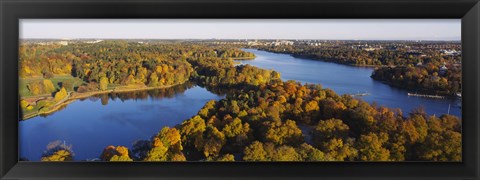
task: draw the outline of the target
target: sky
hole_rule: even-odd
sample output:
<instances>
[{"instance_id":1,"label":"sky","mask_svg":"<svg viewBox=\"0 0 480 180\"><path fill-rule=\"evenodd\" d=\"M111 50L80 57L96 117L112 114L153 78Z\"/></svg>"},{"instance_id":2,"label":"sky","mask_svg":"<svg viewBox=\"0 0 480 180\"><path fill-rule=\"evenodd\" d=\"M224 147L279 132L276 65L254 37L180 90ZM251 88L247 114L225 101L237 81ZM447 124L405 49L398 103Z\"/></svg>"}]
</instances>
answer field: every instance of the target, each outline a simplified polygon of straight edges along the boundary
<instances>
[{"instance_id":1,"label":"sky","mask_svg":"<svg viewBox=\"0 0 480 180\"><path fill-rule=\"evenodd\" d=\"M20 39L137 39L253 39L311 39L334 40L461 40L461 19L455 19L368 19L284 19L165 19L50 19L20 19Z\"/></svg>"}]
</instances>

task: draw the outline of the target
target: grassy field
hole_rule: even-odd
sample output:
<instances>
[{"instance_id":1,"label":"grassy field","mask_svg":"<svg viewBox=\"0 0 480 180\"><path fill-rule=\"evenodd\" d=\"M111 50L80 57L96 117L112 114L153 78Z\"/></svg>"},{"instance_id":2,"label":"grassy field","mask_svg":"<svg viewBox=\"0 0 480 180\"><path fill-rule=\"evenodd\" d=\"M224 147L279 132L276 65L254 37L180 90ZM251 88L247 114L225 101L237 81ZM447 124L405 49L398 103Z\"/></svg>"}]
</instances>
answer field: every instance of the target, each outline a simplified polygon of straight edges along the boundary
<instances>
[{"instance_id":1,"label":"grassy field","mask_svg":"<svg viewBox=\"0 0 480 180\"><path fill-rule=\"evenodd\" d=\"M31 97L33 96L29 91L27 87L28 84L34 81L39 81L45 79L42 77L34 77L30 78L20 78L19 81L19 93L21 97ZM60 88L60 82L62 82L68 80L72 80L73 83L74 81L74 87L77 87L82 84L86 82L78 78L74 77L70 75L57 75L50 79L58 91ZM36 96L47 96L47 95L51 96L51 94L42 94ZM66 90L69 91L73 91L71 90Z\"/></svg>"}]
</instances>

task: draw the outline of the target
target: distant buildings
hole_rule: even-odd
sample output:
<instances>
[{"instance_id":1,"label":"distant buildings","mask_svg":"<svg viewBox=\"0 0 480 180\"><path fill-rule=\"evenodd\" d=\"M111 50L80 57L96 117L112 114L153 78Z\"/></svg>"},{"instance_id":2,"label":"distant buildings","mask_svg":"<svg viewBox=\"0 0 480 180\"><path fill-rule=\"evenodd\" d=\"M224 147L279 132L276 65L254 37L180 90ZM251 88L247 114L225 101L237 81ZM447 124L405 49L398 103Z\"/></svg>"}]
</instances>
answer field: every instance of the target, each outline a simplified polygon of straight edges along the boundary
<instances>
[{"instance_id":1,"label":"distant buildings","mask_svg":"<svg viewBox=\"0 0 480 180\"><path fill-rule=\"evenodd\" d=\"M288 41L284 40L278 41L278 40L276 41L271 43L272 46L276 46L287 45L292 45L295 43L292 41Z\"/></svg>"},{"instance_id":2,"label":"distant buildings","mask_svg":"<svg viewBox=\"0 0 480 180\"><path fill-rule=\"evenodd\" d=\"M441 50L442 53L446 55L452 55L452 56L461 54L461 51L451 50Z\"/></svg>"},{"instance_id":3,"label":"distant buildings","mask_svg":"<svg viewBox=\"0 0 480 180\"><path fill-rule=\"evenodd\" d=\"M69 41L65 41L65 40L60 41L56 40L58 41L43 41L37 42L34 44L41 45L53 45L55 44L65 46L69 44Z\"/></svg>"},{"instance_id":4,"label":"distant buildings","mask_svg":"<svg viewBox=\"0 0 480 180\"><path fill-rule=\"evenodd\" d=\"M422 61L420 61L415 65L418 66L423 66L423 65Z\"/></svg>"},{"instance_id":5,"label":"distant buildings","mask_svg":"<svg viewBox=\"0 0 480 180\"><path fill-rule=\"evenodd\" d=\"M384 48L380 45L376 46L374 46L367 44L362 44L358 45L353 45L350 47L357 50L372 51L383 49Z\"/></svg>"},{"instance_id":6,"label":"distant buildings","mask_svg":"<svg viewBox=\"0 0 480 180\"><path fill-rule=\"evenodd\" d=\"M86 41L83 43L93 44L98 43L104 41L102 40L94 40L92 41Z\"/></svg>"},{"instance_id":7,"label":"distant buildings","mask_svg":"<svg viewBox=\"0 0 480 180\"><path fill-rule=\"evenodd\" d=\"M262 45L277 46L287 45L288 46L294 45L295 43L294 41L284 40L268 41L261 41L255 40L253 41L249 41L248 40L247 45L252 46Z\"/></svg>"},{"instance_id":8,"label":"distant buildings","mask_svg":"<svg viewBox=\"0 0 480 180\"><path fill-rule=\"evenodd\" d=\"M58 44L63 45L65 46L69 44L69 42L67 41L59 41Z\"/></svg>"}]
</instances>

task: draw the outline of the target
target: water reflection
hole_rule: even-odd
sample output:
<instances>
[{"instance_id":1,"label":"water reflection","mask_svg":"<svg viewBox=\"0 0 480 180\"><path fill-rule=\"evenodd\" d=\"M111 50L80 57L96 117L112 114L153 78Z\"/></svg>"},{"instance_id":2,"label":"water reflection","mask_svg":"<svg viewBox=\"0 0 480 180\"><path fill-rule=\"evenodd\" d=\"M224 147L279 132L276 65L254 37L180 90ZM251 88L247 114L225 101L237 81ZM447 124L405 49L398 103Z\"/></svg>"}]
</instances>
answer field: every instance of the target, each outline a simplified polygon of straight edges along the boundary
<instances>
[{"instance_id":1,"label":"water reflection","mask_svg":"<svg viewBox=\"0 0 480 180\"><path fill-rule=\"evenodd\" d=\"M40 159L48 143L58 140L67 142L74 145L75 160L81 160L97 158L105 147L109 145L120 145L130 147L138 140L149 138L165 126L173 127L194 115L207 101L223 99L226 95L213 93L204 88L197 86L192 82L165 89L161 89L133 92L102 94L75 101L65 106L64 109L44 117L38 116L19 123L20 158L36 161Z\"/></svg>"}]
</instances>

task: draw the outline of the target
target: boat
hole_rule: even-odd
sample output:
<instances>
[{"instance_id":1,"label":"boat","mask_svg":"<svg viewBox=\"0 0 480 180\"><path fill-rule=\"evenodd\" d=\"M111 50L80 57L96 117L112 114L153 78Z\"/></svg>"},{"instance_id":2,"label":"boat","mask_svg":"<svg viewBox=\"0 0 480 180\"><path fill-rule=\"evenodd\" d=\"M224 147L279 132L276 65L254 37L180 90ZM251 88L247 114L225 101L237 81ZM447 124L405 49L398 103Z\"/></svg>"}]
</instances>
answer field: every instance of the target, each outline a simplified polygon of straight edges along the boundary
<instances>
[{"instance_id":1,"label":"boat","mask_svg":"<svg viewBox=\"0 0 480 180\"><path fill-rule=\"evenodd\" d=\"M366 92L363 93L351 94L352 97L357 97L370 95L370 93Z\"/></svg>"},{"instance_id":2,"label":"boat","mask_svg":"<svg viewBox=\"0 0 480 180\"><path fill-rule=\"evenodd\" d=\"M421 94L413 93L407 93L408 96L424 97L428 98L432 98L441 99L445 98L444 96L434 95Z\"/></svg>"}]
</instances>

